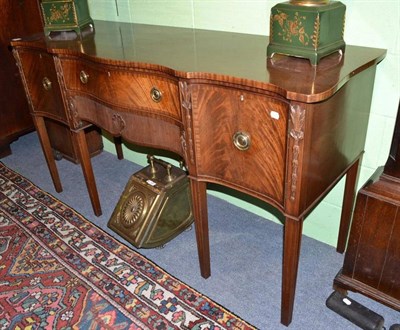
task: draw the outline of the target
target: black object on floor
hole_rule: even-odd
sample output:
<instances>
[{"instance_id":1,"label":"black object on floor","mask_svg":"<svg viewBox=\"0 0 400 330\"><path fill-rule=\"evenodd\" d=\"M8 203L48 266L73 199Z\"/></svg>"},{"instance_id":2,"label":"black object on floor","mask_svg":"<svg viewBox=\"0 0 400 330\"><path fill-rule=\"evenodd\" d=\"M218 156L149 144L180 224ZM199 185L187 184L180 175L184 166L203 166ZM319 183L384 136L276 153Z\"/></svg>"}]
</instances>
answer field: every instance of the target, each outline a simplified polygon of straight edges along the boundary
<instances>
[{"instance_id":1,"label":"black object on floor","mask_svg":"<svg viewBox=\"0 0 400 330\"><path fill-rule=\"evenodd\" d=\"M384 318L380 315L371 310L352 299L342 294L335 290L328 298L326 302L326 306L332 310L356 325L365 330L379 330L383 329L384 323Z\"/></svg>"}]
</instances>

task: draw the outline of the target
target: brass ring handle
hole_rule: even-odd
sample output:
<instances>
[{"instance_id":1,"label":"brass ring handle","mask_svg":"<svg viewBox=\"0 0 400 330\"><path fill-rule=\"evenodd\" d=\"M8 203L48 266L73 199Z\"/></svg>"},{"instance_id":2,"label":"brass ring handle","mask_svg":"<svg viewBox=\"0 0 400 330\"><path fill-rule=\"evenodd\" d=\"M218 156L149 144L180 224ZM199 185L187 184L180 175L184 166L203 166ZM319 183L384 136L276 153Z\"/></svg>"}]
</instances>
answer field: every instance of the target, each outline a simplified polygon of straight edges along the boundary
<instances>
[{"instance_id":1,"label":"brass ring handle","mask_svg":"<svg viewBox=\"0 0 400 330\"><path fill-rule=\"evenodd\" d=\"M242 151L248 150L250 147L251 141L250 136L248 133L240 131L237 131L233 136L233 142L236 148Z\"/></svg>"},{"instance_id":2,"label":"brass ring handle","mask_svg":"<svg viewBox=\"0 0 400 330\"><path fill-rule=\"evenodd\" d=\"M159 102L161 101L163 95L162 92L155 87L153 87L150 92L150 95L153 101L158 103Z\"/></svg>"},{"instance_id":3,"label":"brass ring handle","mask_svg":"<svg viewBox=\"0 0 400 330\"><path fill-rule=\"evenodd\" d=\"M82 70L80 73L80 80L83 84L87 84L89 77L89 76L86 72Z\"/></svg>"},{"instance_id":4,"label":"brass ring handle","mask_svg":"<svg viewBox=\"0 0 400 330\"><path fill-rule=\"evenodd\" d=\"M46 77L44 77L42 81L43 88L46 90L50 90L52 86L52 82Z\"/></svg>"}]
</instances>

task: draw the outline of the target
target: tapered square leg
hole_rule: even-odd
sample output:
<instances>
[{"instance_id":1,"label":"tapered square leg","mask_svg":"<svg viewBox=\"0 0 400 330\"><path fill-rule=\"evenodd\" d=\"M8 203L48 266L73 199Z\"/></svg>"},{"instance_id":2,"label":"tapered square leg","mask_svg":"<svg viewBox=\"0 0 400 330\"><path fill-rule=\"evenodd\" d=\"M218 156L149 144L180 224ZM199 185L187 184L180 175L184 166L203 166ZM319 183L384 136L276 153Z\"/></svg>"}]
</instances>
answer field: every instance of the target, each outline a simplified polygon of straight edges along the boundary
<instances>
[{"instance_id":1,"label":"tapered square leg","mask_svg":"<svg viewBox=\"0 0 400 330\"><path fill-rule=\"evenodd\" d=\"M282 274L281 322L282 324L287 326L292 322L292 318L298 269L300 253L303 219L295 219L286 217L284 227L283 265Z\"/></svg>"},{"instance_id":2,"label":"tapered square leg","mask_svg":"<svg viewBox=\"0 0 400 330\"><path fill-rule=\"evenodd\" d=\"M199 260L201 273L202 277L207 278L211 275L210 260L209 238L208 227L207 200L206 187L206 183L190 179L193 206L194 218L196 232L196 236L198 251Z\"/></svg>"},{"instance_id":3,"label":"tapered square leg","mask_svg":"<svg viewBox=\"0 0 400 330\"><path fill-rule=\"evenodd\" d=\"M61 182L53 154L52 148L50 142L45 123L44 118L39 116L33 116L33 119L38 135L50 173L55 189L59 193L63 191L62 187Z\"/></svg>"},{"instance_id":4,"label":"tapered square leg","mask_svg":"<svg viewBox=\"0 0 400 330\"><path fill-rule=\"evenodd\" d=\"M78 155L84 176L92 205L94 212L96 216L101 216L102 212L100 203L96 184L92 166L91 161L84 130L73 132L72 135L75 143L78 148Z\"/></svg>"},{"instance_id":5,"label":"tapered square leg","mask_svg":"<svg viewBox=\"0 0 400 330\"><path fill-rule=\"evenodd\" d=\"M345 252L349 231L356 194L360 163L360 158L351 166L346 175L345 189L344 193L342 209L340 225L337 244L337 252L341 253Z\"/></svg>"}]
</instances>

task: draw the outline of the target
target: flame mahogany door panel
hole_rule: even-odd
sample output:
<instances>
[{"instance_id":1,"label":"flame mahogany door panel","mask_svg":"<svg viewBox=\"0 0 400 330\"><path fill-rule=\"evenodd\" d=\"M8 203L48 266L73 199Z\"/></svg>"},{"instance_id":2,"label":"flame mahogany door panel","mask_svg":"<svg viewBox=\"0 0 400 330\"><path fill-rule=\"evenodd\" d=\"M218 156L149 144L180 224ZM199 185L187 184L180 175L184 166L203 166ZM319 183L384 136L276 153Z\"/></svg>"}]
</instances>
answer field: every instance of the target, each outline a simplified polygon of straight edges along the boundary
<instances>
[{"instance_id":1,"label":"flame mahogany door panel","mask_svg":"<svg viewBox=\"0 0 400 330\"><path fill-rule=\"evenodd\" d=\"M207 181L219 183L253 194L283 207L284 195L285 166L287 138L288 112L289 105L287 101L278 97L221 86L202 84L191 84L192 91L193 131L197 169L197 176Z\"/></svg>"}]
</instances>

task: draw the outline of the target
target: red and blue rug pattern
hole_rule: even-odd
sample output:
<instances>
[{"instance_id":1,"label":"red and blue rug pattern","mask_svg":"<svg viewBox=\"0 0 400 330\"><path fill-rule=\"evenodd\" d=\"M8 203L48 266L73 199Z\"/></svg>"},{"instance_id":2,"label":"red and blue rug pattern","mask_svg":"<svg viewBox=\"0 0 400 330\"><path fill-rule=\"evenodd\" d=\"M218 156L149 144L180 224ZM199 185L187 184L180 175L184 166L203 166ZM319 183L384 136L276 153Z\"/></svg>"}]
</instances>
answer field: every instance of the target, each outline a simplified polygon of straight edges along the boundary
<instances>
[{"instance_id":1,"label":"red and blue rug pattern","mask_svg":"<svg viewBox=\"0 0 400 330\"><path fill-rule=\"evenodd\" d=\"M156 329L160 330L177 329L209 330L228 329L253 329L255 328L213 301L172 276L137 252L119 242L84 218L75 211L25 178L0 163L0 329L110 329L117 330Z\"/></svg>"}]
</instances>

